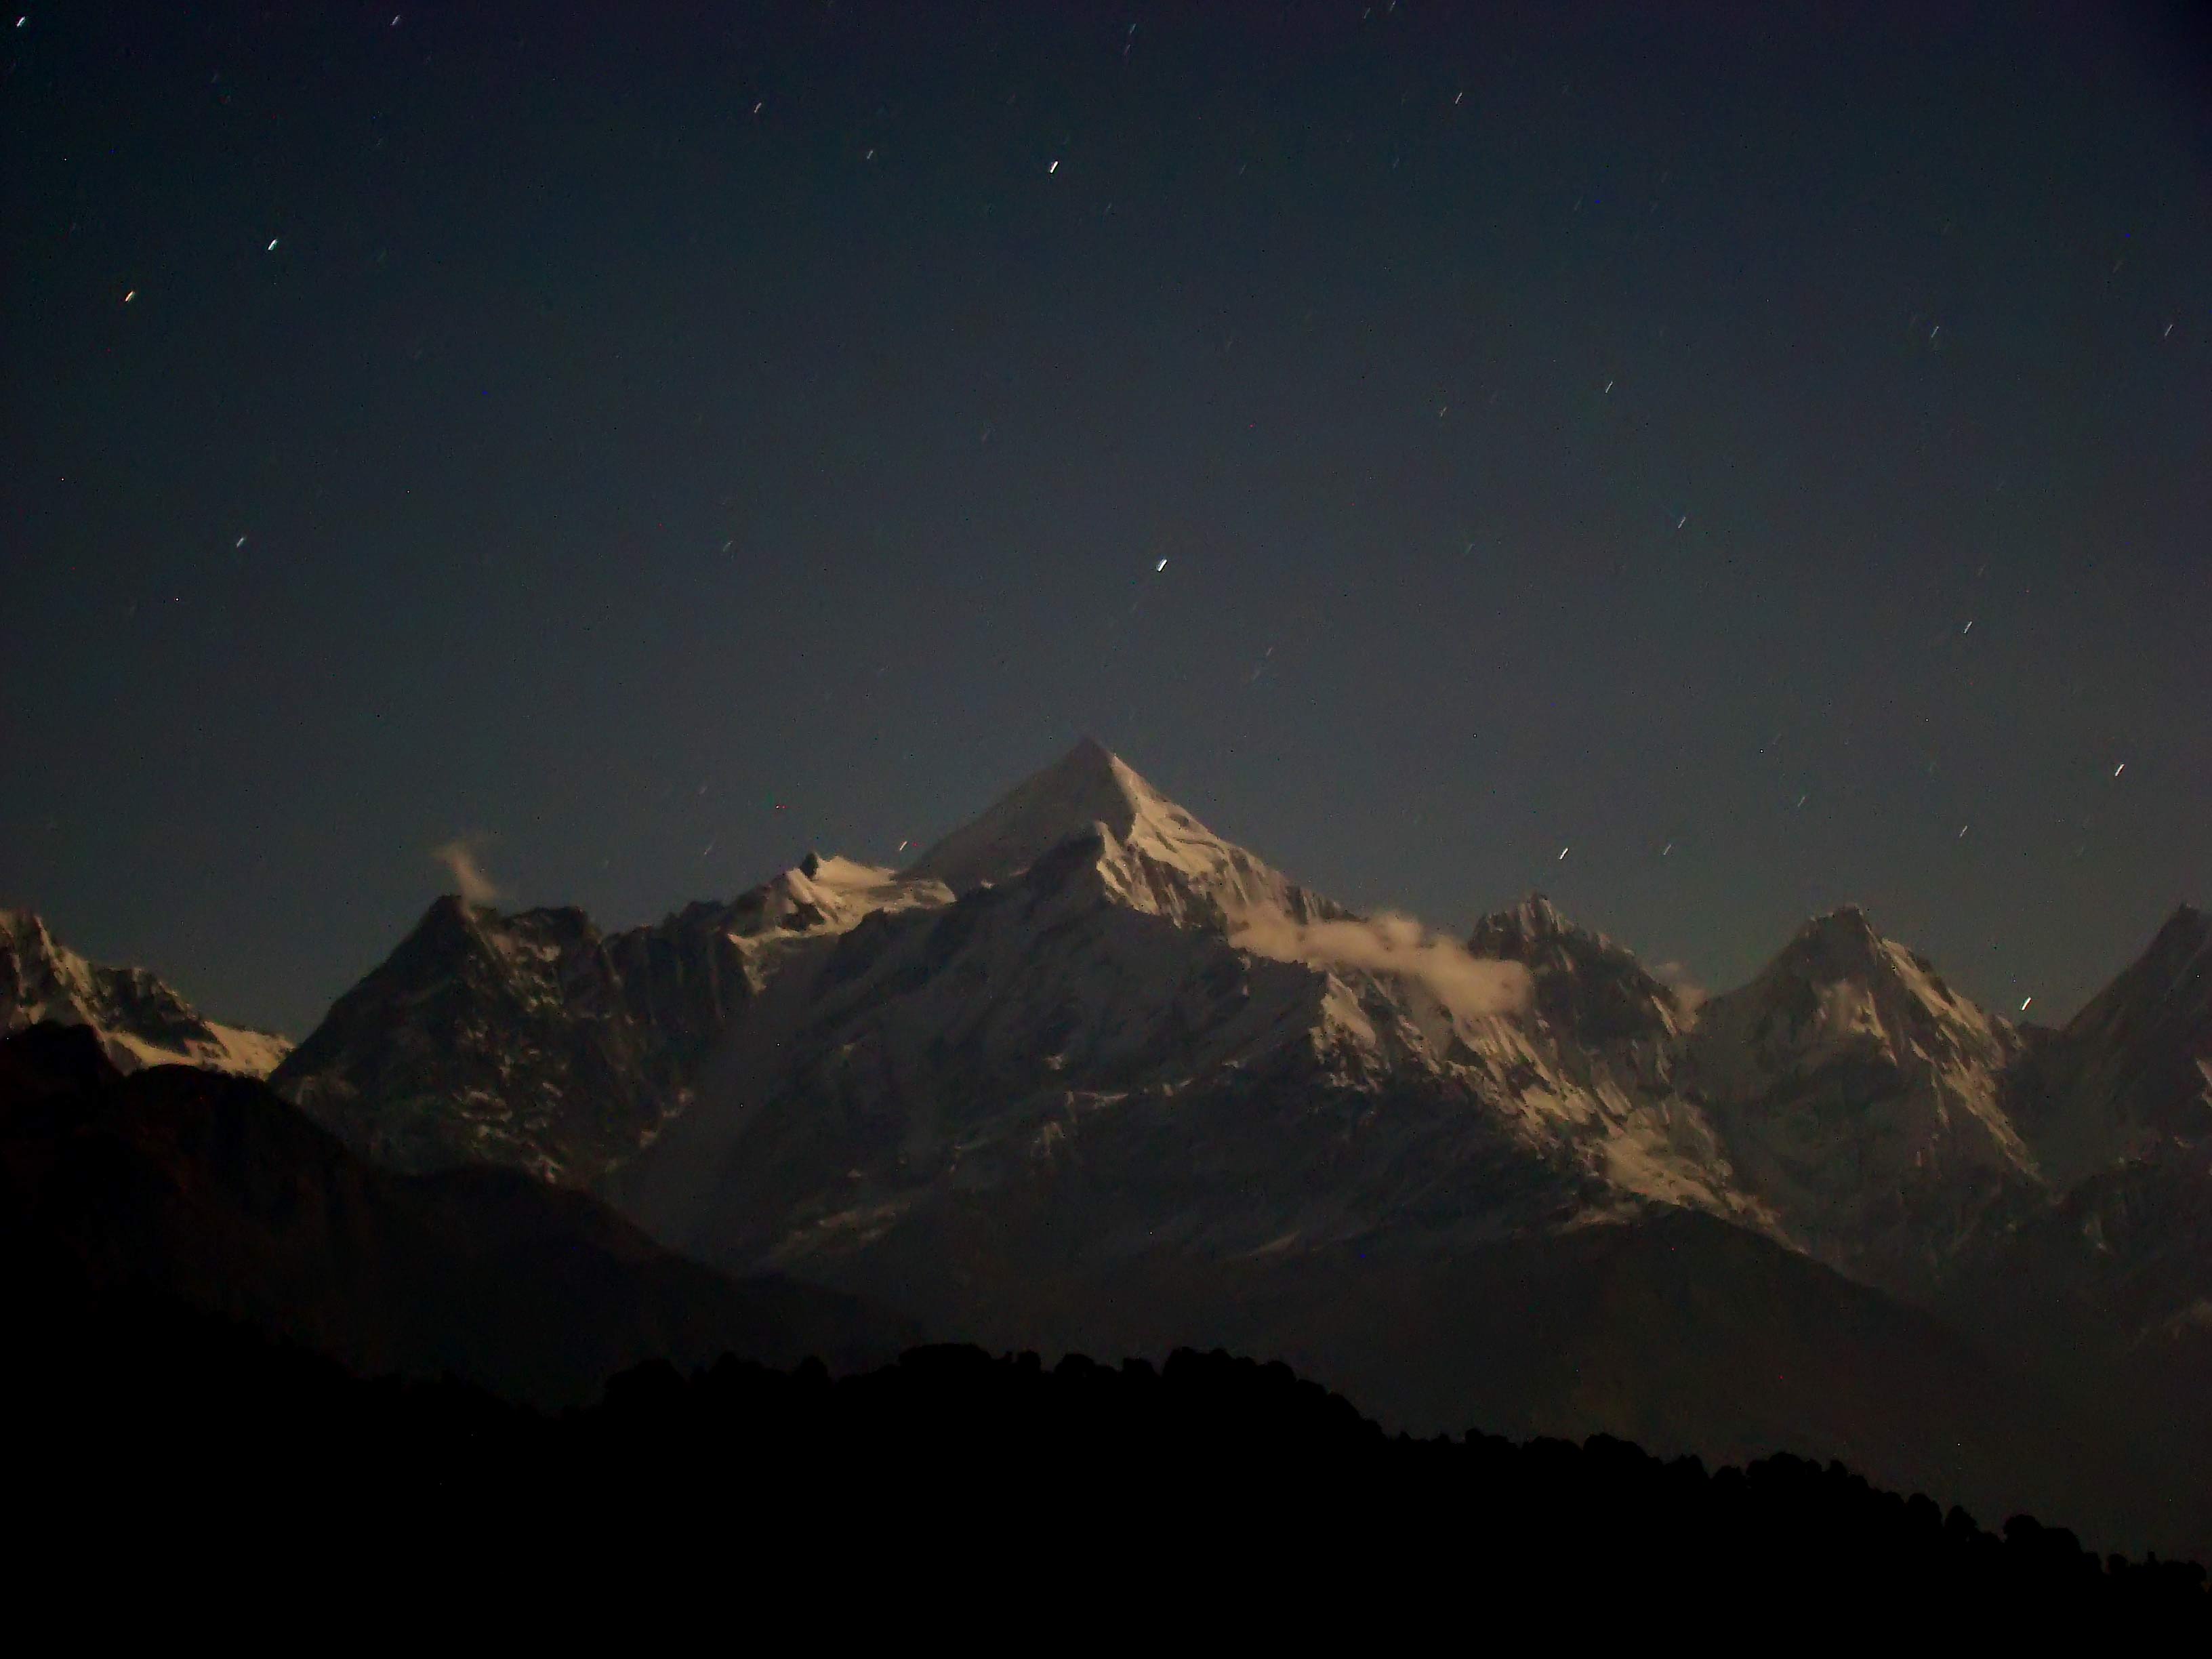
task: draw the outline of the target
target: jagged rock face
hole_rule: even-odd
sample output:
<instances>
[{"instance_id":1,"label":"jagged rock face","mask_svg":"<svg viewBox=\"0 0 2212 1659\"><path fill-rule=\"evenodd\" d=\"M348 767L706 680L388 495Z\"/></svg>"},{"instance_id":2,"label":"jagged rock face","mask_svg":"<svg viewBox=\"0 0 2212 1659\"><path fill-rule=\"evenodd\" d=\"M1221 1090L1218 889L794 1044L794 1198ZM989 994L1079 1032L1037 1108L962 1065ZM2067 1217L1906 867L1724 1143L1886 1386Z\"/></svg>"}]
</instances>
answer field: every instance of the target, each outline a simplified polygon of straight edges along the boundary
<instances>
[{"instance_id":1,"label":"jagged rock face","mask_svg":"<svg viewBox=\"0 0 2212 1659\"><path fill-rule=\"evenodd\" d=\"M652 926L605 936L578 909L541 909L509 915L441 898L390 957L343 998L271 1079L275 1086L356 1149L394 1167L416 1172L480 1162L516 1166L561 1184L587 1184L638 1152L690 1097L691 1081L799 938L832 935L872 911L943 899L944 890L843 860L814 859L726 904L697 903Z\"/></svg>"},{"instance_id":2,"label":"jagged rock face","mask_svg":"<svg viewBox=\"0 0 2212 1659\"><path fill-rule=\"evenodd\" d=\"M606 940L579 910L538 910L507 917L450 897L440 901L389 959L341 1000L272 1079L276 1087L350 1145L389 1166L416 1172L481 1162L519 1166L552 1182L583 1181L641 1145L664 1115L675 1076L669 1048L712 1039L688 1022L711 1019L742 988L742 976L707 952L702 959L682 949L692 930L672 918L664 936L627 951L640 975L647 1018L641 1020Z\"/></svg>"},{"instance_id":3,"label":"jagged rock face","mask_svg":"<svg viewBox=\"0 0 2212 1659\"><path fill-rule=\"evenodd\" d=\"M186 1064L256 1077L266 1075L289 1051L289 1043L279 1036L209 1021L161 979L140 967L98 967L56 941L40 918L27 910L0 910L0 1036L42 1021L89 1027L98 1035L102 1049L119 1070L129 1072L159 1064Z\"/></svg>"},{"instance_id":4,"label":"jagged rock face","mask_svg":"<svg viewBox=\"0 0 2212 1659\"><path fill-rule=\"evenodd\" d=\"M1665 1042L1680 1034L1687 1024L1675 994L1644 968L1632 952L1603 935L1571 924L1540 893L1515 907L1485 918L1472 932L1468 947L1475 957L1519 963L1529 969L1533 983L1533 1011L1539 1023L1559 1041L1589 1049Z\"/></svg>"},{"instance_id":5,"label":"jagged rock face","mask_svg":"<svg viewBox=\"0 0 2212 1659\"><path fill-rule=\"evenodd\" d=\"M2145 954L2058 1032L2039 1032L2008 1096L2008 1104L2050 1179L2062 1186L2124 1160L2157 1156L2162 1148L2212 1140L2212 918L2184 905L2163 926Z\"/></svg>"},{"instance_id":6,"label":"jagged rock face","mask_svg":"<svg viewBox=\"0 0 2212 1659\"><path fill-rule=\"evenodd\" d=\"M1915 1279L1934 1269L2005 1194L2038 1182L2033 1158L2001 1107L2002 1078L2022 1050L2016 1030L1952 992L1923 959L1876 934L1862 912L1849 907L1812 921L1752 984L1706 1003L1685 1049L1680 1079L1686 1097L1709 1113L1743 1183L1769 1202L1796 1239L1817 1254L1886 1278Z\"/></svg>"}]
</instances>

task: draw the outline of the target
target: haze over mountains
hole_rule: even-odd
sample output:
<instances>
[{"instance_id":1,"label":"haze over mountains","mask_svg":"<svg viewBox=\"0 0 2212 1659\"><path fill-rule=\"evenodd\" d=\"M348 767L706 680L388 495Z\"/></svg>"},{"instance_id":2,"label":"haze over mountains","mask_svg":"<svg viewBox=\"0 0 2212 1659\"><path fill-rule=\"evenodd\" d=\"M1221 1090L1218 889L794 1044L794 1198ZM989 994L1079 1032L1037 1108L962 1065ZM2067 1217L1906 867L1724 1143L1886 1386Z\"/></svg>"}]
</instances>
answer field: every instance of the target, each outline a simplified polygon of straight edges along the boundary
<instances>
[{"instance_id":1,"label":"haze over mountains","mask_svg":"<svg viewBox=\"0 0 2212 1659\"><path fill-rule=\"evenodd\" d=\"M2135 1540L2212 1540L2212 1445L2186 1407L2212 1331L2212 927L2188 908L2063 1031L2015 1024L1961 998L1931 965L1850 907L1810 921L1749 984L1693 1005L1621 948L1534 896L1449 939L1401 917L1355 915L1216 836L1088 741L896 872L817 854L744 895L612 934L569 908L505 914L447 897L272 1071L272 1086L368 1159L418 1173L491 1164L601 1193L662 1241L729 1273L786 1274L875 1298L948 1337L1115 1353L1221 1343L1293 1358L1391 1423L1634 1436L1657 1448L1737 1457L1786 1444L1948 1497L2069 1513ZM158 1047L125 1000L40 1000L132 1054Z\"/></svg>"}]
</instances>

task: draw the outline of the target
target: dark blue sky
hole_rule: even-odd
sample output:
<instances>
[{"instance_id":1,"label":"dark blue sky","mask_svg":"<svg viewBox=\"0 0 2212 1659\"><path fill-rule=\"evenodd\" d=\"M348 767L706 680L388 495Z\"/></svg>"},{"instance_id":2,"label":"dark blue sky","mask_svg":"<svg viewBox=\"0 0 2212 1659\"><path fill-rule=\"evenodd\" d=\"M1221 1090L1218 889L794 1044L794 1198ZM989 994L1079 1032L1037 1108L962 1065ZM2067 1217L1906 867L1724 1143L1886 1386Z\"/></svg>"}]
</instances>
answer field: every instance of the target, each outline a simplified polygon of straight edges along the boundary
<instances>
[{"instance_id":1,"label":"dark blue sky","mask_svg":"<svg viewBox=\"0 0 2212 1659\"><path fill-rule=\"evenodd\" d=\"M211 1012L302 1032L447 884L429 849L465 835L516 902L577 902L611 925L744 888L813 847L890 860L1091 732L1214 827L1347 903L1405 908L1452 930L1529 888L1711 985L1741 980L1809 912L1851 898L1993 1006L2060 1016L2135 953L2175 902L2212 900L2212 64L2189 9L2112 4L1577 8L1514 27L1449 5L1014 5L380 6L34 6L4 39L5 433L0 897L38 907L80 949L159 967Z\"/></svg>"}]
</instances>

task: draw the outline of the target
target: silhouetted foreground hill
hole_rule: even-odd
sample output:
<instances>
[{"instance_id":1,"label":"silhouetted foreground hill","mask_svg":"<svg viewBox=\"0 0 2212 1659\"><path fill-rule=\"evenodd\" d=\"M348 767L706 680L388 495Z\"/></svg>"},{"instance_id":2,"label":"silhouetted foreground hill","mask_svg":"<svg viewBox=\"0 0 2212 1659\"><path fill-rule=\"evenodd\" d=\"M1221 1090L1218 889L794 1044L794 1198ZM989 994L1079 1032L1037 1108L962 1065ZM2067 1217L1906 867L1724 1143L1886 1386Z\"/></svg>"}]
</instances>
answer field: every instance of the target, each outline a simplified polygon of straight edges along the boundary
<instances>
[{"instance_id":1,"label":"silhouetted foreground hill","mask_svg":"<svg viewBox=\"0 0 2212 1659\"><path fill-rule=\"evenodd\" d=\"M915 1328L849 1296L776 1279L734 1280L667 1252L596 1201L512 1171L485 1168L410 1177L364 1162L259 1082L179 1066L118 1075L86 1030L40 1024L0 1043L0 1245L30 1293L90 1295L134 1286L167 1293L187 1305L231 1315L364 1371L465 1376L513 1398L558 1403L591 1399L611 1372L649 1357L703 1364L729 1352L780 1364L817 1355L840 1369L882 1362L919 1338Z\"/></svg>"},{"instance_id":2,"label":"silhouetted foreground hill","mask_svg":"<svg viewBox=\"0 0 2212 1659\"><path fill-rule=\"evenodd\" d=\"M2018 1511L2062 1516L2096 1548L2203 1555L2212 1549L2212 1499L2169 1429L2202 1416L2163 1397L2139 1413L2114 1408L2116 1369L2099 1390L2063 1387L2037 1364L1970 1340L1949 1322L1740 1227L1679 1208L1564 1231L1468 1243L1450 1252L1350 1248L1215 1264L1165 1248L1097 1265L1079 1249L1040 1244L1036 1215L979 1200L930 1233L931 1276L867 1278L851 1288L915 1313L933 1335L990 1349L1149 1356L1193 1346L1283 1359L1396 1431L1459 1433L1470 1425L1511 1437L1616 1435L1668 1456L1693 1452L1711 1463L1741 1463L1779 1450L1845 1463L1881 1484L1998 1516ZM969 1304L930 1291L954 1271L994 1292ZM2051 1322L2053 1342L2074 1328Z\"/></svg>"},{"instance_id":3,"label":"silhouetted foreground hill","mask_svg":"<svg viewBox=\"0 0 2212 1659\"><path fill-rule=\"evenodd\" d=\"M1650 1628L1741 1629L1747 1616L1810 1620L1948 1613L1991 1626L2075 1614L2106 1633L2212 1618L2198 1566L2097 1560L2066 1534L2015 1519L1993 1534L1959 1511L1878 1491L1843 1468L1783 1456L1711 1474L1692 1459L1664 1463L1620 1441L1389 1438L1344 1401L1282 1367L1180 1350L1159 1367L991 1358L974 1348L916 1349L894 1365L835 1380L817 1364L781 1372L728 1359L689 1376L656 1363L617 1376L598 1405L549 1418L462 1385L357 1381L331 1362L166 1298L130 1291L46 1312L36 1359L8 1375L9 1421L39 1425L14 1455L9 1502L40 1522L27 1560L76 1574L120 1565L144 1595L140 1567L261 1609L337 1590L325 1611L458 1595L507 1625L613 1597L638 1621L696 1603L738 1632L789 1622L848 1631L854 1618L891 1619L912 1633L1082 1632L1100 1619L1164 1609L1254 1629L1350 1619L1380 1639L1422 1620L1540 1621L1565 1634L1605 1612Z\"/></svg>"}]
</instances>

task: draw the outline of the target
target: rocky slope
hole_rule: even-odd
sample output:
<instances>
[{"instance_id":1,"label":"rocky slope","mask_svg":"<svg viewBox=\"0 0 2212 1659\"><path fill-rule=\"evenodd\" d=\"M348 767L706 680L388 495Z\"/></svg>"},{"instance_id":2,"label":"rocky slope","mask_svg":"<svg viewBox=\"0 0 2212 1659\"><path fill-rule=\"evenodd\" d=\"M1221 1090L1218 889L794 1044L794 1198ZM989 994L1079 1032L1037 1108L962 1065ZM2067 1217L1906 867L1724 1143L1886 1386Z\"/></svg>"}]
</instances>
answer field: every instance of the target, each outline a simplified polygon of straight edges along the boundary
<instances>
[{"instance_id":1,"label":"rocky slope","mask_svg":"<svg viewBox=\"0 0 2212 1659\"><path fill-rule=\"evenodd\" d=\"M2024 1062L2008 1083L2006 1105L2053 1183L2063 1187L2100 1170L2174 1147L2212 1139L2212 916L2183 905L2164 924L2145 952L2061 1030L2033 1032Z\"/></svg>"},{"instance_id":2,"label":"rocky slope","mask_svg":"<svg viewBox=\"0 0 2212 1659\"><path fill-rule=\"evenodd\" d=\"M161 1064L187 1064L258 1078L268 1074L289 1052L291 1044L278 1035L211 1022L161 980L142 968L97 966L57 941L40 916L26 909L0 909L0 1036L46 1020L92 1030L112 1063L125 1072Z\"/></svg>"},{"instance_id":3,"label":"rocky slope","mask_svg":"<svg viewBox=\"0 0 2212 1659\"><path fill-rule=\"evenodd\" d=\"M559 1184L584 1185L634 1154L688 1103L698 1070L734 1027L795 940L837 934L866 915L945 896L934 883L902 883L889 872L815 856L731 902L695 904L653 925L607 936L575 908L538 909L507 916L451 896L439 900L391 957L344 996L271 1078L276 1088L359 1151L392 1166L415 1172L483 1163L514 1166Z\"/></svg>"}]
</instances>

